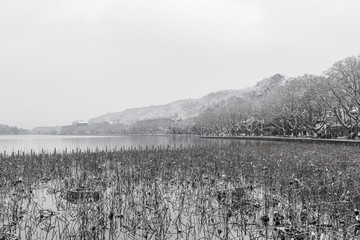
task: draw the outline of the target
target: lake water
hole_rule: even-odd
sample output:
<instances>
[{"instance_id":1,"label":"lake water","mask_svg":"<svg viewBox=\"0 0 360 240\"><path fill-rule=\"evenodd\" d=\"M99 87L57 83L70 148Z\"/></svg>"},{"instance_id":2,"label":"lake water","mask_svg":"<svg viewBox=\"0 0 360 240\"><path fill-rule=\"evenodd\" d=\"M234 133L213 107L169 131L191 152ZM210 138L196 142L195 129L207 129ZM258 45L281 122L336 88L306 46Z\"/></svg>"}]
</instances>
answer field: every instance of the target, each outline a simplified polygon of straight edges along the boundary
<instances>
[{"instance_id":1,"label":"lake water","mask_svg":"<svg viewBox=\"0 0 360 240\"><path fill-rule=\"evenodd\" d=\"M21 152L30 152L31 150L35 152L46 151L54 151L55 147L57 152L61 152L65 150L70 151L79 149L84 150L89 149L94 151L97 149L102 150L109 149L107 150L115 149L136 147L136 148L140 147L145 148L147 145L149 148L158 146L166 147L168 146L173 147L203 145L208 146L226 144L230 144L234 140L208 139L203 139L196 136L177 136L171 135L167 136L153 135L132 135L110 136L76 136L42 135L0 135L0 153L7 152L7 153L20 151ZM239 144L242 141L236 140Z\"/></svg>"}]
</instances>

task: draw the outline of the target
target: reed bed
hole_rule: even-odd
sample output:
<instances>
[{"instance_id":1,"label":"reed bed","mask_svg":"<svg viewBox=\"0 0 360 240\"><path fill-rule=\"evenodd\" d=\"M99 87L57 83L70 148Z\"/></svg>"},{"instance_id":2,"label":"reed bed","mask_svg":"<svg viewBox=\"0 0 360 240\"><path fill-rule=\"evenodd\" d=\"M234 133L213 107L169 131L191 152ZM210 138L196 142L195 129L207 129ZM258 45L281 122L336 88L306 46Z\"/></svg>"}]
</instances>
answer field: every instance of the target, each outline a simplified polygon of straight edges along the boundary
<instances>
[{"instance_id":1,"label":"reed bed","mask_svg":"<svg viewBox=\"0 0 360 240\"><path fill-rule=\"evenodd\" d=\"M359 163L360 149L351 146L301 143L272 143L262 144L251 143L238 145L232 144L210 147L205 146L172 148L166 147L121 149L110 151L43 152L26 154L16 153L0 155L0 239L74 239L260 239L356 239L360 233L359 205L360 201L359 189L360 180Z\"/></svg>"}]
</instances>

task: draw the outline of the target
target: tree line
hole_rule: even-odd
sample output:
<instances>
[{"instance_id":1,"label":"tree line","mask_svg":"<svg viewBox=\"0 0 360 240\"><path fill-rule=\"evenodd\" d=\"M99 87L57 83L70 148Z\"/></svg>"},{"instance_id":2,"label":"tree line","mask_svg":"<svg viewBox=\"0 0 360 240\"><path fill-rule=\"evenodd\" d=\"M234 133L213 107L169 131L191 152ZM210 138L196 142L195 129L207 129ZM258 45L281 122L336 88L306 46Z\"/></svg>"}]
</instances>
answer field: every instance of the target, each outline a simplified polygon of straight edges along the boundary
<instances>
[{"instance_id":1,"label":"tree line","mask_svg":"<svg viewBox=\"0 0 360 240\"><path fill-rule=\"evenodd\" d=\"M359 131L360 115L360 56L351 56L335 63L321 75L306 74L293 78L286 78L279 74L273 76L258 83L253 90L249 92L242 97L230 99L227 103L220 104L208 109L197 117L193 129L197 134L226 135L237 135L241 134L250 135L311 135L327 137L333 137L344 135L351 137L356 137Z\"/></svg>"}]
</instances>

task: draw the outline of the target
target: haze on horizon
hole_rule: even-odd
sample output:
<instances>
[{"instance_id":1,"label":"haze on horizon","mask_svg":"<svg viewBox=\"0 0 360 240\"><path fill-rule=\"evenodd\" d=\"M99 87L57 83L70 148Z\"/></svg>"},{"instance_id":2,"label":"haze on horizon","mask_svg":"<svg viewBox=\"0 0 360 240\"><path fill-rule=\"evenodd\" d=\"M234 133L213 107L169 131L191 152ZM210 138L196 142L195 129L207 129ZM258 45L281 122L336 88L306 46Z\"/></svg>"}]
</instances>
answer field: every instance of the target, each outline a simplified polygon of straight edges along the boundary
<instances>
[{"instance_id":1,"label":"haze on horizon","mask_svg":"<svg viewBox=\"0 0 360 240\"><path fill-rule=\"evenodd\" d=\"M355 0L329 1L249 0L236 1L232 0L173 0L101 0L65 0L59 1L33 0L0 1L0 87L0 124L23 127L67 125L76 120L86 120L110 112L119 112L128 108L164 104L180 99L199 98L211 92L227 89L240 89L251 86L262 79L278 73L294 78L305 73L321 74L335 62L346 57L359 54L360 31L358 31L360 2Z\"/></svg>"}]
</instances>

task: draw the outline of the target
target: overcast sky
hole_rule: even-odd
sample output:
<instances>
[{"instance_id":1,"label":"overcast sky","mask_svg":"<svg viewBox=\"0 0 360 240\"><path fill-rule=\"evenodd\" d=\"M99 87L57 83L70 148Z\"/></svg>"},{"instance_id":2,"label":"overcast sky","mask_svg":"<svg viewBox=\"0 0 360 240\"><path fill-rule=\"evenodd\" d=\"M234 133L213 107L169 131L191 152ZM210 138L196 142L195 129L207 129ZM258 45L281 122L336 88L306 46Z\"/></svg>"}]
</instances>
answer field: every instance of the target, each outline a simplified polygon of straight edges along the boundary
<instances>
[{"instance_id":1,"label":"overcast sky","mask_svg":"<svg viewBox=\"0 0 360 240\"><path fill-rule=\"evenodd\" d=\"M129 108L163 104L180 99L201 97L211 92L227 89L239 89L254 85L258 81L277 73L292 77L306 73L321 74L336 61L360 53L360 1L304 0L151 0L0 0L0 123L25 128L71 124L75 120L85 120L110 112L118 112Z\"/></svg>"}]
</instances>

